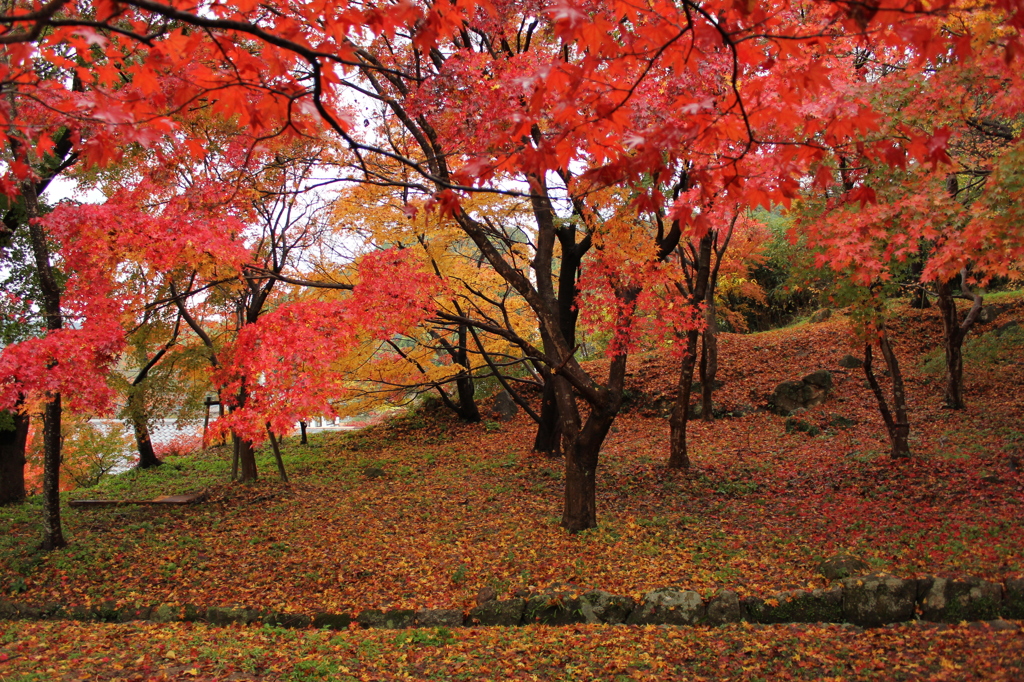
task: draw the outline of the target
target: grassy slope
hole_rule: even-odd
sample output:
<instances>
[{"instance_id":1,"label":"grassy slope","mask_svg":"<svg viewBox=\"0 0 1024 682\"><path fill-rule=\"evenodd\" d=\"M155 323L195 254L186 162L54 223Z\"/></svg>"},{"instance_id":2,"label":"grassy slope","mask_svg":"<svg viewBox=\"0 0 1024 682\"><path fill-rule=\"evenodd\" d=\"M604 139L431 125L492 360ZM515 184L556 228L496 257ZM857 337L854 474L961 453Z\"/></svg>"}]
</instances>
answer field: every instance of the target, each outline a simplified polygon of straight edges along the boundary
<instances>
[{"instance_id":1,"label":"grassy slope","mask_svg":"<svg viewBox=\"0 0 1024 682\"><path fill-rule=\"evenodd\" d=\"M134 472L73 496L134 498L209 489L211 501L186 509L66 510L70 548L46 556L34 553L36 505L0 510L0 524L7 526L0 549L0 584L28 602L229 605L302 612L405 607L469 607L480 587L491 585L501 594L558 583L634 595L668 584L710 593L720 586L760 595L779 589L825 585L814 569L821 558L849 549L879 570L900 574L978 575L998 579L1024 575L1024 535L1020 531L1024 478L1011 464L1024 450L1024 337L1019 328L998 337L991 331L1014 319L1024 322L1024 301L1013 297L999 302L1014 307L972 334L967 371L968 411L955 414L941 408L941 375L926 371L939 331L936 311L902 311L894 328L912 402L914 461L890 463L876 407L859 371L839 371L838 358L852 349L845 320L722 339L722 387L717 396L725 408L762 404L774 384L823 367L836 371L837 389L828 403L801 416L824 429L824 435L786 434L782 418L763 413L692 426L694 470L684 474L663 469L668 430L657 399L672 393L674 367L667 360L649 357L633 362L631 409L621 417L604 450L599 485L601 528L572 537L559 528L561 463L530 454L531 426L523 417L508 424L460 425L439 414L419 415L362 433L320 436L308 448L289 443L285 453L293 484L279 484L267 452L260 465L267 479L247 488L225 484L229 455L224 449L173 462L154 472ZM361 473L368 466L383 466L387 477L367 480ZM846 429L831 426L837 415L856 422ZM115 631L95 625L97 638ZM22 626L6 626L9 639Z\"/></svg>"}]
</instances>

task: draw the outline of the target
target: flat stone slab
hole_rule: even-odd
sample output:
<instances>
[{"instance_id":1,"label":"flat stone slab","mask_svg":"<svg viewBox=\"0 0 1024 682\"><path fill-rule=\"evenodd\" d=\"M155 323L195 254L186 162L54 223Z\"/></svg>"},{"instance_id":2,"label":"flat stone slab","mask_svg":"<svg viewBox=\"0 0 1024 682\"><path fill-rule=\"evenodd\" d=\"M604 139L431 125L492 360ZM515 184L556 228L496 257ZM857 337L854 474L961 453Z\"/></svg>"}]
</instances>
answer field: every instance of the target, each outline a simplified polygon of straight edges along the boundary
<instances>
[{"instance_id":1,"label":"flat stone slab","mask_svg":"<svg viewBox=\"0 0 1024 682\"><path fill-rule=\"evenodd\" d=\"M158 506L167 505L171 506L197 503L205 499L206 493L195 493L193 494L169 495L159 496L150 500L107 500L97 499L73 500L69 502L69 507L88 508L133 505L153 505Z\"/></svg>"}]
</instances>

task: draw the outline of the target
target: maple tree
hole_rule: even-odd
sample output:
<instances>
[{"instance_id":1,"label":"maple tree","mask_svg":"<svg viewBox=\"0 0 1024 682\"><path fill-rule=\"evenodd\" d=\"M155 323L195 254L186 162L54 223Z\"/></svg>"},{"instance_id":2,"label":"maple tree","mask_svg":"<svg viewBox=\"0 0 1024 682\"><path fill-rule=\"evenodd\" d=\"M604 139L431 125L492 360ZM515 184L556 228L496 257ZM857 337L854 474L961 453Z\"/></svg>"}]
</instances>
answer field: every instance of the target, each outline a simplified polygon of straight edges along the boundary
<instances>
[{"instance_id":1,"label":"maple tree","mask_svg":"<svg viewBox=\"0 0 1024 682\"><path fill-rule=\"evenodd\" d=\"M503 333L543 366L555 400L567 471L563 525L577 531L596 524L594 477L600 448L620 406L627 346L615 346L608 377L600 382L578 363L571 325L577 271L586 265L573 259L605 226L593 192L618 183L634 189L633 204L640 213L665 200L660 188L685 169L688 191L672 199L670 229L646 236L653 246L641 251L652 264L685 231L699 238L708 227L693 210L697 196L711 198L727 188L748 206L791 199L806 172L852 136L875 129L878 120L867 94L836 88L837 66L863 50L909 51L922 64L954 45L955 59L974 59L976 52L1014 62L1020 53L1019 8L1011 2L998 6L995 18L967 28L967 34L993 36L978 46L943 32L944 5L909 12L900 4L745 5L655 2L643 9L615 3L532 5L497 3L299 6L271 12L250 1L218 3L205 10L140 0L97 6L58 1L1 17L7 60L3 79L13 93L47 92L51 110L69 120L81 155L90 163L106 162L131 144L149 146L177 129L170 115L200 101L259 138L292 130L317 136L325 126L346 142L360 164L361 180L407 187L456 221L494 269L531 306L541 328L540 348ZM533 263L526 272L508 260L491 225L462 206L474 192L518 192L530 197L535 222ZM655 272L641 261L635 273L597 253L592 263L615 295L609 325L628 337L636 301L647 283L631 276ZM376 100L413 142L417 157L404 156L400 147L356 131L345 91ZM944 135L914 137L913 153L930 162L943 156ZM73 71L77 78L40 79L29 66L33 59ZM605 241L644 242L625 221L616 221ZM53 127L28 135L26 144L45 150L54 143ZM410 172L399 177L379 173L378 157L396 161ZM559 222L574 213L582 225L565 231ZM26 177L28 163L11 166L12 178ZM869 200L868 191L855 186L848 198Z\"/></svg>"}]
</instances>

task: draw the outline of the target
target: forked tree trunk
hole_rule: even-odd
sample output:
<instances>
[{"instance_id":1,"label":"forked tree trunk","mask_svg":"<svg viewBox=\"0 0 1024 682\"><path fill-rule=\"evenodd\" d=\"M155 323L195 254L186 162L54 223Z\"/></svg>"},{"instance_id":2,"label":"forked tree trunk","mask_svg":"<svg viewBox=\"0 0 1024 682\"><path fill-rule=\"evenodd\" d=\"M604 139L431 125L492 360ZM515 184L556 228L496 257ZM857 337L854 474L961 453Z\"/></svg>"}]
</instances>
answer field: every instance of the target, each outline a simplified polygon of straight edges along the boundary
<instances>
[{"instance_id":1,"label":"forked tree trunk","mask_svg":"<svg viewBox=\"0 0 1024 682\"><path fill-rule=\"evenodd\" d=\"M703 343L702 350L700 379L702 395L702 401L701 420L710 422L714 420L713 403L713 396L718 368L718 328L714 303L714 279L709 284L706 299L705 319L706 327L701 336Z\"/></svg>"},{"instance_id":2,"label":"forked tree trunk","mask_svg":"<svg viewBox=\"0 0 1024 682\"><path fill-rule=\"evenodd\" d=\"M300 429L300 445L308 445L307 430L307 422L303 421L299 421Z\"/></svg>"},{"instance_id":3,"label":"forked tree trunk","mask_svg":"<svg viewBox=\"0 0 1024 682\"><path fill-rule=\"evenodd\" d=\"M533 447L533 451L551 456L561 455L561 432L559 414L553 383L550 378L545 382L542 394L540 417Z\"/></svg>"},{"instance_id":4,"label":"forked tree trunk","mask_svg":"<svg viewBox=\"0 0 1024 682\"><path fill-rule=\"evenodd\" d=\"M30 421L29 416L16 410L7 413L10 417L10 422L0 426L0 505L21 503L26 498L25 479L25 452Z\"/></svg>"},{"instance_id":5,"label":"forked tree trunk","mask_svg":"<svg viewBox=\"0 0 1024 682\"><path fill-rule=\"evenodd\" d=\"M965 409L963 375L963 343L967 334L977 321L982 307L982 297L972 292L966 282L966 270L961 275L961 292L972 299L972 305L961 322L954 297L952 282L945 282L938 286L938 305L941 315L943 330L943 342L945 358L945 383L944 402L947 408L958 409Z\"/></svg>"},{"instance_id":6,"label":"forked tree trunk","mask_svg":"<svg viewBox=\"0 0 1024 682\"><path fill-rule=\"evenodd\" d=\"M908 438L910 430L903 379L896 357L884 327L878 340L880 350L892 380L892 410L874 374L872 364L872 344L869 340L865 345L864 369L866 377L879 405L879 409L885 424L891 447L890 456L895 459L909 457L910 453Z\"/></svg>"},{"instance_id":7,"label":"forked tree trunk","mask_svg":"<svg viewBox=\"0 0 1024 682\"><path fill-rule=\"evenodd\" d=\"M687 330L685 355L681 364L677 388L676 400L669 420L670 430L670 453L668 463L668 468L689 468L690 464L687 447L686 434L689 417L694 369L696 364L698 343L701 333L699 329ZM696 271L690 285L688 303L696 309L705 298L711 277L711 260L713 249L713 235L709 233L700 240L696 256Z\"/></svg>"}]
</instances>

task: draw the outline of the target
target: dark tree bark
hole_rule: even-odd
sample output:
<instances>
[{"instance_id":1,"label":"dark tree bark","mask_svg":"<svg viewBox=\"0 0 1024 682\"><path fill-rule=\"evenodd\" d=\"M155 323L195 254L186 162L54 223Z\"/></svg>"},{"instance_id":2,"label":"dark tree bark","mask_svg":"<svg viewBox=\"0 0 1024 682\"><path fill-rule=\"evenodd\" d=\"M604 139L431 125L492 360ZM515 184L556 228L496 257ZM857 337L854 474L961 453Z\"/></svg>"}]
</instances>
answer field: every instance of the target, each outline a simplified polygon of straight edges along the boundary
<instances>
[{"instance_id":1,"label":"dark tree bark","mask_svg":"<svg viewBox=\"0 0 1024 682\"><path fill-rule=\"evenodd\" d=\"M258 477L255 456L255 449L251 441L238 438L236 442L238 443L238 457L240 468L238 480L243 483L256 481Z\"/></svg>"},{"instance_id":2,"label":"dark tree bark","mask_svg":"<svg viewBox=\"0 0 1024 682\"><path fill-rule=\"evenodd\" d=\"M669 421L670 427L670 451L668 467L684 469L690 466L686 438L686 432L689 418L691 393L699 339L702 333L698 328L687 331L685 355L681 364L676 399ZM694 260L693 277L688 277L689 292L684 292L680 287L680 294L687 296L689 304L695 308L705 299L711 275L711 264L713 249L713 236L710 232L701 239ZM686 258L681 252L680 257Z\"/></svg>"},{"instance_id":3,"label":"dark tree bark","mask_svg":"<svg viewBox=\"0 0 1024 682\"><path fill-rule=\"evenodd\" d=\"M864 369L867 380L876 398L885 424L891 447L890 456L895 459L910 457L909 440L910 428L907 411L904 383L897 359L886 332L883 326L878 341L879 347L892 379L892 411L874 374L872 364L872 344L869 340L865 345Z\"/></svg>"},{"instance_id":4,"label":"dark tree bark","mask_svg":"<svg viewBox=\"0 0 1024 682\"><path fill-rule=\"evenodd\" d=\"M144 418L132 412L131 419L139 457L137 468L142 469L152 468L163 464L156 456L152 442L148 424Z\"/></svg>"},{"instance_id":5,"label":"dark tree bark","mask_svg":"<svg viewBox=\"0 0 1024 682\"><path fill-rule=\"evenodd\" d=\"M272 447L281 481L287 483L289 480L285 468L279 445L279 441L271 430L268 423L267 431Z\"/></svg>"},{"instance_id":6,"label":"dark tree bark","mask_svg":"<svg viewBox=\"0 0 1024 682\"><path fill-rule=\"evenodd\" d=\"M59 483L61 459L61 397L59 392L48 396L44 406L43 443L43 534L41 549L48 551L66 546L66 542L63 536L60 512ZM39 214L35 184L24 182L21 186L26 215L42 300L47 330L52 331L60 330L63 325L61 309L61 290L51 266L49 248L42 227L35 222Z\"/></svg>"},{"instance_id":7,"label":"dark tree bark","mask_svg":"<svg viewBox=\"0 0 1024 682\"><path fill-rule=\"evenodd\" d=\"M0 467L0 505L21 503L26 498L25 479L25 452L30 421L29 416L15 409L0 417ZM4 416L9 416L9 422Z\"/></svg>"},{"instance_id":8,"label":"dark tree bark","mask_svg":"<svg viewBox=\"0 0 1024 682\"><path fill-rule=\"evenodd\" d=\"M533 451L551 456L557 456L561 454L561 433L559 421L559 414L553 381L549 378L545 381L542 393L540 416L534 442Z\"/></svg>"},{"instance_id":9,"label":"dark tree bark","mask_svg":"<svg viewBox=\"0 0 1024 682\"><path fill-rule=\"evenodd\" d=\"M299 421L300 429L300 445L308 445L307 430L307 421Z\"/></svg>"},{"instance_id":10,"label":"dark tree bark","mask_svg":"<svg viewBox=\"0 0 1024 682\"><path fill-rule=\"evenodd\" d=\"M705 316L706 328L701 334L702 344L700 370L701 398L701 420L706 421L714 421L713 404L713 396L718 369L718 328L714 304L713 287L709 286Z\"/></svg>"},{"instance_id":11,"label":"dark tree bark","mask_svg":"<svg viewBox=\"0 0 1024 682\"><path fill-rule=\"evenodd\" d=\"M959 410L965 408L963 374L963 356L962 347L966 336L977 320L982 307L982 296L972 292L967 284L967 272L961 271L961 293L972 300L972 304L961 322L954 297L952 281L941 283L938 287L938 305L941 315L943 330L943 342L945 358L945 383L944 402L946 407Z\"/></svg>"},{"instance_id":12,"label":"dark tree bark","mask_svg":"<svg viewBox=\"0 0 1024 682\"><path fill-rule=\"evenodd\" d=\"M557 297L555 302L559 321L560 333L570 347L575 349L577 342L577 334L578 310L575 304L578 293L578 277L583 258L591 247L592 241L589 235L577 243L576 238L576 227L558 227L556 234L561 249L562 257L559 264ZM560 406L554 387L546 379L542 398L540 416L533 448L535 452L553 456L562 454L562 442Z\"/></svg>"}]
</instances>

